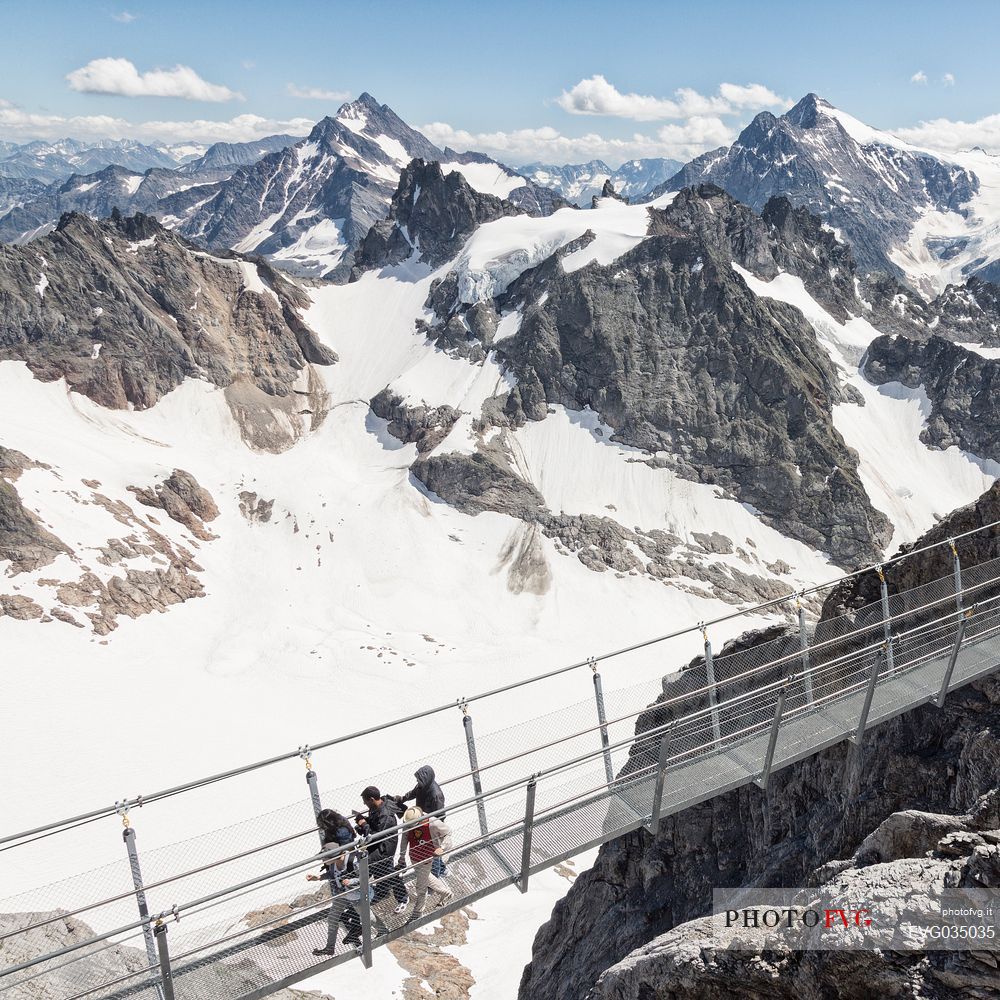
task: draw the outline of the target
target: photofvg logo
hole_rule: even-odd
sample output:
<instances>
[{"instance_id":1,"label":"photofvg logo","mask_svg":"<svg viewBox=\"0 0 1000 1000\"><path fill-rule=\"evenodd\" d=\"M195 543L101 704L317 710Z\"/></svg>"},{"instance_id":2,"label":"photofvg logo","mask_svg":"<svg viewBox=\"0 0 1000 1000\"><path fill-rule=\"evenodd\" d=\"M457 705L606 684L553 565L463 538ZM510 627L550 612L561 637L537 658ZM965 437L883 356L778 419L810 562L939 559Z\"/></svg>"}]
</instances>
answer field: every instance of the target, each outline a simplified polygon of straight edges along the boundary
<instances>
[{"instance_id":1,"label":"photofvg logo","mask_svg":"<svg viewBox=\"0 0 1000 1000\"><path fill-rule=\"evenodd\" d=\"M899 951L913 951L974 948L986 951L1000 950L1000 889L948 889L930 886L911 892L889 892L882 890L863 898L846 898L833 887L822 889L716 889L712 917L713 946L721 949L750 951L851 950L889 949Z\"/></svg>"},{"instance_id":2,"label":"photofvg logo","mask_svg":"<svg viewBox=\"0 0 1000 1000\"><path fill-rule=\"evenodd\" d=\"M848 930L853 927L872 927L871 909L866 907L857 908L828 907L821 910L813 908L748 906L740 909L727 909L724 915L726 928L738 927L747 928L792 928L796 926L811 929L820 927L837 932Z\"/></svg>"}]
</instances>

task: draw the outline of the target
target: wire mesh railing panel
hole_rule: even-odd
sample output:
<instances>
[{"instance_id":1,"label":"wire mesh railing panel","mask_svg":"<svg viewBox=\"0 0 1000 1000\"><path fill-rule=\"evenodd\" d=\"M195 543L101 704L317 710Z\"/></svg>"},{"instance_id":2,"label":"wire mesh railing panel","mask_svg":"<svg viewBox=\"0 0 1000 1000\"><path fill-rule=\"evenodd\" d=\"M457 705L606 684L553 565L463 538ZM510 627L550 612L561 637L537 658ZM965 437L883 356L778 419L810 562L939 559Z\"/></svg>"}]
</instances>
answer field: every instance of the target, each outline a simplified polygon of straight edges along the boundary
<instances>
[{"instance_id":1,"label":"wire mesh railing panel","mask_svg":"<svg viewBox=\"0 0 1000 1000\"><path fill-rule=\"evenodd\" d=\"M348 815L366 784L396 796L412 788L418 766L431 765L446 793L448 825L453 843L446 881L454 905L511 884L523 874L527 803L532 802L528 867L538 867L648 822L657 797L661 816L766 776L770 772L984 674L1000 663L1000 559L963 569L961 594L954 573L902 592L896 585L909 577L897 566L884 568L885 591L874 571L858 589L867 602L812 625L819 592L804 600L802 617L789 605L780 624L759 632L755 643L727 643L674 673L604 693L596 667L575 704L501 728L475 730L472 715L440 710L452 737L442 749L424 752L418 730L400 723L392 738L414 748L411 762L366 775L364 739L317 756L321 805ZM183 922L168 922L177 1000L240 1000L354 955L359 898L331 897L328 884L305 880L321 865L313 795L304 794L284 806L178 843L140 853L148 910L155 915L178 906ZM47 1000L50 994L24 991L59 983L66 996L155 998L156 952L140 924L131 870L124 851L121 861L0 903L0 954L6 964L36 963L0 980L0 997ZM428 864L395 867L395 856L383 859L371 841L372 927L385 940L423 922L430 909L414 913ZM58 955L48 941L74 932L84 948ZM33 911L79 906L86 911L53 919ZM5 926L17 932L5 941Z\"/></svg>"}]
</instances>

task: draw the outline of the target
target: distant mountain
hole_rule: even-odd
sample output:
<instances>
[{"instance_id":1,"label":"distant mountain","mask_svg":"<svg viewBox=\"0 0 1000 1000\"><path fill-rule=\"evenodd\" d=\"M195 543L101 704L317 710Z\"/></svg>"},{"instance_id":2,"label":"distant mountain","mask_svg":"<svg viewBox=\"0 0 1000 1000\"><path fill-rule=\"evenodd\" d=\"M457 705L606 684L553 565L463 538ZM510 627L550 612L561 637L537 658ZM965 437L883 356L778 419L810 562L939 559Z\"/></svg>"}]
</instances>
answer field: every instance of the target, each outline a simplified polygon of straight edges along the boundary
<instances>
[{"instance_id":1,"label":"distant mountain","mask_svg":"<svg viewBox=\"0 0 1000 1000\"><path fill-rule=\"evenodd\" d=\"M0 241L11 243L25 242L54 228L61 215L67 212L77 212L104 219L115 207L125 214L141 212L161 217L167 225L176 227L218 191L219 182L228 178L239 166L252 163L269 153L296 141L293 136L277 135L248 143L218 143L178 168L151 168L139 170L119 165L109 165L93 172L72 173L69 177L46 186L37 181L0 179ZM5 189L10 189L5 201Z\"/></svg>"},{"instance_id":2,"label":"distant mountain","mask_svg":"<svg viewBox=\"0 0 1000 1000\"><path fill-rule=\"evenodd\" d=\"M981 185L972 171L867 126L811 93L780 118L763 111L744 129L733 145L703 153L650 193L649 198L704 182L714 183L741 201L760 211L772 196L785 195L795 205L804 207L821 217L849 242L862 269L904 274L893 255L909 240L914 224L928 212L963 213Z\"/></svg>"},{"instance_id":3,"label":"distant mountain","mask_svg":"<svg viewBox=\"0 0 1000 1000\"><path fill-rule=\"evenodd\" d=\"M355 101L343 104L335 117L323 118L306 138L235 172L216 193L177 227L185 235L212 248L226 247L269 256L287 269L304 274L345 277L350 273L353 254L374 223L385 219L402 170L413 159L440 162L445 174L458 169L475 190L510 200L531 214L547 214L563 203L556 196L487 157L443 151L366 92Z\"/></svg>"},{"instance_id":4,"label":"distant mountain","mask_svg":"<svg viewBox=\"0 0 1000 1000\"><path fill-rule=\"evenodd\" d=\"M556 190L566 199L581 206L589 206L593 196L599 196L606 180L610 180L618 194L633 200L638 199L673 176L682 165L679 161L665 158L648 158L628 161L615 170L602 160L596 159L586 163L557 166L534 163L521 168L522 173L537 184Z\"/></svg>"},{"instance_id":5,"label":"distant mountain","mask_svg":"<svg viewBox=\"0 0 1000 1000\"><path fill-rule=\"evenodd\" d=\"M38 140L21 145L9 144L6 149L0 146L0 176L41 181L47 183L65 179L74 173L89 174L111 165L117 165L140 173L155 167L175 169L191 157L187 154L167 147L154 147L129 139L85 142L71 138L50 142Z\"/></svg>"},{"instance_id":6,"label":"distant mountain","mask_svg":"<svg viewBox=\"0 0 1000 1000\"><path fill-rule=\"evenodd\" d=\"M0 218L6 213L39 195L45 190L45 186L42 182L30 179L0 177Z\"/></svg>"},{"instance_id":7,"label":"distant mountain","mask_svg":"<svg viewBox=\"0 0 1000 1000\"><path fill-rule=\"evenodd\" d=\"M226 170L230 174L238 167L253 164L269 153L283 149L297 142L299 137L279 134L248 142L236 143L218 142L209 147L202 155L188 161L180 168L182 173L202 175L206 170Z\"/></svg>"}]
</instances>

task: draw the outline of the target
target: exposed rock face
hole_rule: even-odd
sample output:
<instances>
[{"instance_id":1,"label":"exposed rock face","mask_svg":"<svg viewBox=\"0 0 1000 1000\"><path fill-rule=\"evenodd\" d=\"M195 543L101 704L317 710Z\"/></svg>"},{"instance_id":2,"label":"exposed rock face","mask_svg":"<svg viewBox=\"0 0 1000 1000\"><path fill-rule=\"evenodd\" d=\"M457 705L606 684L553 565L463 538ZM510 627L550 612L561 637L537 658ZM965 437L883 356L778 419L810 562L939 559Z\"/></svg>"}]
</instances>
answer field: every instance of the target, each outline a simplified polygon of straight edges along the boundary
<instances>
[{"instance_id":1,"label":"exposed rock face","mask_svg":"<svg viewBox=\"0 0 1000 1000\"><path fill-rule=\"evenodd\" d=\"M725 949L726 935L713 934L709 917L686 922L625 958L602 975L590 995L596 1000L642 1000L646 998L701 1000L762 996L817 1000L828 997L907 996L928 998L995 997L1000 989L995 950L919 952L831 951L763 952ZM999 789L980 798L970 814L954 816L912 810L891 814L862 844L852 858L814 871L807 882L832 899L872 899L881 894L897 895L900 885L939 889L968 886L980 889L1000 886L1000 793Z\"/></svg>"},{"instance_id":2,"label":"exposed rock face","mask_svg":"<svg viewBox=\"0 0 1000 1000\"><path fill-rule=\"evenodd\" d=\"M433 266L439 266L455 256L468 238L480 225L505 216L519 214L520 210L509 201L475 191L458 170L444 175L439 163L415 159L401 173L398 187L392 199L388 218L375 224L364 238L356 255L353 277L365 270L397 264L417 251L419 258Z\"/></svg>"},{"instance_id":3,"label":"exposed rock face","mask_svg":"<svg viewBox=\"0 0 1000 1000\"><path fill-rule=\"evenodd\" d=\"M184 525L199 539L207 541L217 537L206 530L204 522L213 520L219 515L219 511L210 493L199 485L192 475L182 470L175 470L168 478L151 489L129 488L143 505L164 510L172 519Z\"/></svg>"},{"instance_id":4,"label":"exposed rock face","mask_svg":"<svg viewBox=\"0 0 1000 1000\"><path fill-rule=\"evenodd\" d=\"M924 706L872 729L865 737L863 755L864 779L859 795L844 789L848 747L844 742L771 775L767 798L754 786L738 789L664 819L654 837L641 830L603 846L593 869L580 878L535 938L532 961L523 974L519 1000L589 1000L756 995L755 986L766 996L826 996L830 993L794 992L811 974L820 986L839 972L847 982L880 982L886 995L912 995L905 986L911 974L938 986L927 996L946 996L949 983L989 981L996 971L968 956L912 962L894 957L862 956L849 966L850 955L792 956L782 968L783 980L765 982L771 958L746 965L739 958L703 951L705 925L688 923L710 910L713 887L748 885L791 886L816 884L860 870L860 880L911 879L918 888L922 879L940 878L945 866L960 872L960 877L994 877L996 844L986 833L999 826L997 776L1000 765L1000 680L993 677L953 692L942 710ZM864 600L867 573L828 598L829 613ZM998 500L991 494L979 511L963 510L934 529L954 535ZM938 564L914 557L911 581L923 584L941 573ZM908 857L919 858L929 848L938 855L888 872L880 867ZM890 818L906 809L941 814L931 820ZM664 678L665 691L673 692L686 681L684 672ZM971 830L983 838L954 843L945 835ZM638 721L637 732L643 732L660 716L651 711ZM743 638L750 646L774 637L765 633ZM836 995L870 996L870 984L859 992ZM820 871L834 859L851 859Z\"/></svg>"},{"instance_id":5,"label":"exposed rock face","mask_svg":"<svg viewBox=\"0 0 1000 1000\"><path fill-rule=\"evenodd\" d=\"M437 496L458 509L473 516L485 511L509 514L525 522L528 530L514 533L500 564L511 566L507 584L514 593L547 589L550 575L538 532L554 540L556 553L575 555L584 566L596 572L614 571L619 574L642 574L703 596L712 596L731 603L768 600L791 593L790 586L759 574L760 566L748 564L747 572L730 565L703 564L704 545L687 546L676 536L658 529L648 531L626 528L613 519L589 514L573 515L550 512L537 490L514 473L501 448L490 445L480 452L434 454L417 460L412 467L413 476Z\"/></svg>"},{"instance_id":6,"label":"exposed rock face","mask_svg":"<svg viewBox=\"0 0 1000 1000\"><path fill-rule=\"evenodd\" d=\"M423 454L431 451L445 438L460 415L459 411L449 405L430 407L423 405L408 405L388 388L378 393L370 402L372 413L388 422L388 432L403 442L416 444L418 453Z\"/></svg>"},{"instance_id":7,"label":"exposed rock face","mask_svg":"<svg viewBox=\"0 0 1000 1000\"><path fill-rule=\"evenodd\" d=\"M305 302L301 291L263 262L252 262L236 256L216 257L198 251L145 215L98 223L82 215L65 216L54 233L25 247L0 247L0 303L5 321L0 336L0 359L23 360L44 382L64 377L71 388L110 408L147 408L189 376L227 387L245 386L260 393L295 420L301 409L294 393L307 388L309 364L332 364L337 356L320 343L298 315Z\"/></svg>"},{"instance_id":8,"label":"exposed rock face","mask_svg":"<svg viewBox=\"0 0 1000 1000\"><path fill-rule=\"evenodd\" d=\"M912 226L923 210L960 211L980 186L977 178L967 171L923 153L901 149L876 139L860 142L852 137L835 108L811 93L780 118L763 111L744 130L733 145L704 153L651 193L648 198L706 181L715 183L741 201L760 211L773 195L785 194L794 205L806 208L843 232L863 270L900 273L888 255L893 247L906 241Z\"/></svg>"},{"instance_id":9,"label":"exposed rock face","mask_svg":"<svg viewBox=\"0 0 1000 1000\"><path fill-rule=\"evenodd\" d=\"M753 505L789 535L827 551L845 566L871 559L889 539L888 520L871 505L857 475L857 460L832 425L832 406L842 398L837 371L799 311L780 302L756 298L730 264L734 257L759 270L776 269L763 222L717 189L708 187L680 195L675 206L653 215L650 237L606 267L593 263L566 275L555 257L528 272L511 286L504 305L523 310L519 332L498 347L518 380L506 406L510 419L545 419L548 402L595 410L625 444L672 456L683 475L722 486ZM716 220L714 227L700 225L707 216Z\"/></svg>"},{"instance_id":10,"label":"exposed rock face","mask_svg":"<svg viewBox=\"0 0 1000 1000\"><path fill-rule=\"evenodd\" d=\"M901 546L899 553L905 553L916 548L957 538L956 547L961 561L967 566L985 563L1000 557L1000 532L996 529L982 531L976 530L1000 521L1000 480L973 503L951 513L912 544ZM942 546L913 558L901 560L885 568L886 579L896 591L910 590L930 580L944 578L952 571L954 563L950 547ZM830 618L849 613L880 600L879 578L873 573L866 573L837 587L828 595L823 608L823 618ZM968 537L957 537L976 531Z\"/></svg>"},{"instance_id":11,"label":"exposed rock face","mask_svg":"<svg viewBox=\"0 0 1000 1000\"><path fill-rule=\"evenodd\" d=\"M991 360L935 335L923 343L903 337L882 336L873 341L868 350L863 370L866 378L878 385L897 381L912 389L924 388L931 405L931 411L920 439L931 446L944 449L955 445L980 457L1000 461L1000 414L996 405L1000 395L1000 360Z\"/></svg>"},{"instance_id":12,"label":"exposed rock face","mask_svg":"<svg viewBox=\"0 0 1000 1000\"><path fill-rule=\"evenodd\" d=\"M11 564L9 572L13 574L32 571L49 564L61 553L69 553L69 548L44 527L37 516L25 508L13 484L23 471L38 465L20 452L0 446L0 561L9 560ZM9 607L5 607L6 614L13 614Z\"/></svg>"}]
</instances>

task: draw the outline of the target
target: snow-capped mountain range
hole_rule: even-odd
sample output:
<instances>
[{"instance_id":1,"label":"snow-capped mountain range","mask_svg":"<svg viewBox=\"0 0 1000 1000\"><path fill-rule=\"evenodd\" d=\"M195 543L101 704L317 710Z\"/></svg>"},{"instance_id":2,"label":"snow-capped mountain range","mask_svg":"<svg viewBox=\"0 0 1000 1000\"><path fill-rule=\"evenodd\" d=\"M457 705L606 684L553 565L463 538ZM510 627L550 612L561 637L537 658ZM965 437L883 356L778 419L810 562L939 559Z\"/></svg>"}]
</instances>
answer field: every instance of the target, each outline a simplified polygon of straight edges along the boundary
<instances>
[{"instance_id":1,"label":"snow-capped mountain range","mask_svg":"<svg viewBox=\"0 0 1000 1000\"><path fill-rule=\"evenodd\" d=\"M37 180L48 183L64 179L73 173L88 174L111 165L117 165L140 173L154 167L175 168L202 155L207 147L193 144L151 146L131 139L84 141L67 138L51 142L38 140L23 144L9 143L0 144L0 177Z\"/></svg>"},{"instance_id":2,"label":"snow-capped mountain range","mask_svg":"<svg viewBox=\"0 0 1000 1000\"><path fill-rule=\"evenodd\" d=\"M640 199L674 176L683 164L675 160L664 158L646 158L627 161L615 170L599 159L580 164L558 166L533 163L519 169L522 174L541 186L555 190L567 200L582 207L589 207L594 196L599 196L606 181L610 181L618 194L629 199Z\"/></svg>"},{"instance_id":3,"label":"snow-capped mountain range","mask_svg":"<svg viewBox=\"0 0 1000 1000\"><path fill-rule=\"evenodd\" d=\"M327 736L347 716L353 728L556 665L827 580L918 536L944 514L978 497L1000 473L994 386L1000 378L1000 295L988 281L994 177L974 153L951 160L904 148L812 97L782 118L759 116L733 147L693 161L644 204L599 196L592 207L565 206L546 186L482 156L439 149L366 94L299 140L232 168L238 156L221 151L223 177L199 184L199 168L106 169L63 181L27 222L45 234L0 250L0 571L0 632L8 658L33 665L6 676L5 743L19 759L58 758L51 789L69 814L142 781L161 786L205 770ZM2 758L9 827L26 828L50 818L31 771ZM208 809L145 824L141 836L149 848L198 835L240 804L220 790ZM659 678L698 650L695 636L605 676L608 691ZM81 869L80 857L40 854L36 866L0 873L10 892ZM123 703L142 697L148 730L171 738L131 740L128 754L108 752L122 731ZM261 813L302 793L269 770L252 791ZM81 827L76 844L91 868L120 852L120 842ZM399 747L373 747L369 760L340 762L336 785L389 765ZM512 702L476 721L496 730L538 706ZM412 750L456 742L427 725ZM553 704L589 697L557 681ZM151 215L115 212L144 198ZM712 630L721 645L744 621ZM870 226L850 198L871 200ZM744 182L750 205L726 188Z\"/></svg>"}]
</instances>

